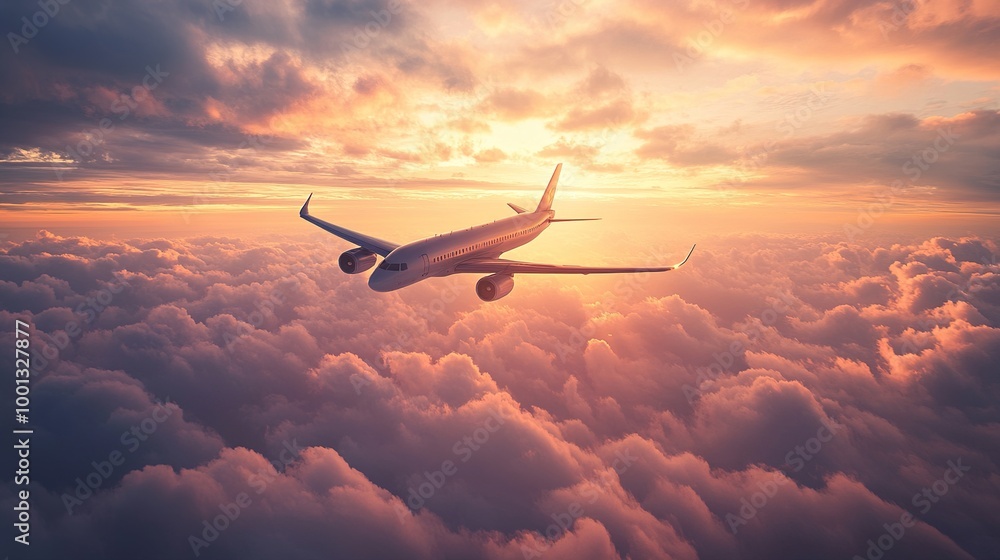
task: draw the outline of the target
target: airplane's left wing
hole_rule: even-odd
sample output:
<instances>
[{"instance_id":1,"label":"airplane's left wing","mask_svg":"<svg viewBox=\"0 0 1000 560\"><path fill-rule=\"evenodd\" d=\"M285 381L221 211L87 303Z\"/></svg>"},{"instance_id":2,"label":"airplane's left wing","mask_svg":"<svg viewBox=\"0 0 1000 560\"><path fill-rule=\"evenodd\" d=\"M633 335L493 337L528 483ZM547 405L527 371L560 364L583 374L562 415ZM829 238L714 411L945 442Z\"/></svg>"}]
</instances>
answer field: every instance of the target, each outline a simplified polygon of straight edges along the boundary
<instances>
[{"instance_id":1,"label":"airplane's left wing","mask_svg":"<svg viewBox=\"0 0 1000 560\"><path fill-rule=\"evenodd\" d=\"M308 207L312 194L310 194L300 211L300 217L339 237L384 257L400 245L389 242L341 227L310 215Z\"/></svg>"},{"instance_id":2,"label":"airplane's left wing","mask_svg":"<svg viewBox=\"0 0 1000 560\"><path fill-rule=\"evenodd\" d=\"M470 259L456 265L456 272L469 273L537 274L586 274L619 273L660 272L676 269L687 262L696 246L692 246L686 257L678 263L670 266L660 267L588 267L572 265L556 265L526 262L503 259Z\"/></svg>"}]
</instances>

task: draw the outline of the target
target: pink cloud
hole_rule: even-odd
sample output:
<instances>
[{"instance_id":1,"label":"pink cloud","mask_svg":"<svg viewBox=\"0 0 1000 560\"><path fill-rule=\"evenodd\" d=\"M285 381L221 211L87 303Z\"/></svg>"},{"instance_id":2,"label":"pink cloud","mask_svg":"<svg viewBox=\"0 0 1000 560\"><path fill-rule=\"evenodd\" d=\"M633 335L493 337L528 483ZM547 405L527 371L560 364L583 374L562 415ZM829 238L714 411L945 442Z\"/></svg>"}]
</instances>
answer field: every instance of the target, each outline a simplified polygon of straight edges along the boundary
<instances>
[{"instance_id":1,"label":"pink cloud","mask_svg":"<svg viewBox=\"0 0 1000 560\"><path fill-rule=\"evenodd\" d=\"M399 293L379 294L336 270L337 248L291 239L271 242L224 239L102 242L45 235L5 247L4 317L31 317L44 344L54 344L69 321L82 320L75 307L122 276L129 282L36 376L37 405L47 412L41 428L61 442L59 459L40 451L38 480L50 505L39 513L39 538L47 552L101 553L113 557L191 553L188 537L244 491L253 501L206 550L206 555L264 557L285 551L346 550L357 556L524 558L526 548L544 557L774 557L791 545L815 557L852 557L909 510L918 520L895 545L910 557L980 557L992 544L997 497L991 485L998 436L994 375L1000 314L992 241L971 237L879 246L803 237L735 236L719 240L670 284L677 294L660 294L661 284L564 291L525 281L504 301L486 305L460 290L439 306L427 304L448 287L430 282ZM141 421L169 396L172 415L74 515L67 515L59 497L115 446L122 431ZM939 479L950 461L960 459L971 468L928 512L914 505L913 496ZM739 513L745 501L774 490L752 516ZM290 445L305 450L282 465ZM126 525L136 538L120 538Z\"/></svg>"}]
</instances>

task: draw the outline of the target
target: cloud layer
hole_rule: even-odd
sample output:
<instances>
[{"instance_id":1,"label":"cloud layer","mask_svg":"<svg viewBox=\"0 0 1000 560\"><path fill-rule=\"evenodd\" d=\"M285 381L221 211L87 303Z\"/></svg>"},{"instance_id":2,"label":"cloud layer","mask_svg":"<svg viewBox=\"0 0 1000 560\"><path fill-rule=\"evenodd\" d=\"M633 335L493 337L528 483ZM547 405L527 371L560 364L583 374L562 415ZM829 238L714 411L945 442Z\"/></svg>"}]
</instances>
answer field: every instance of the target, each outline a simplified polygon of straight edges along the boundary
<instances>
[{"instance_id":1,"label":"cloud layer","mask_svg":"<svg viewBox=\"0 0 1000 560\"><path fill-rule=\"evenodd\" d=\"M339 273L335 250L308 240L251 241L230 239L100 241L43 234L0 253L2 324L29 317L37 329L33 388L37 446L32 551L41 557L176 558L194 554L218 558L327 557L333 549L345 557L682 558L865 557L871 542L890 542L894 556L984 558L997 554L1000 501L994 478L1000 446L1000 394L993 371L1000 355L1000 295L995 243L981 238L936 238L884 247L796 237L734 236L707 247L694 265L666 276L638 276L626 282L556 284L526 277L506 300L481 305L468 278L436 279L394 294L371 293L361 279ZM908 512L914 517L900 537L883 537ZM77 488L96 472L96 491ZM124 459L101 475L114 451ZM14 505L8 485L0 501Z\"/></svg>"}]
</instances>

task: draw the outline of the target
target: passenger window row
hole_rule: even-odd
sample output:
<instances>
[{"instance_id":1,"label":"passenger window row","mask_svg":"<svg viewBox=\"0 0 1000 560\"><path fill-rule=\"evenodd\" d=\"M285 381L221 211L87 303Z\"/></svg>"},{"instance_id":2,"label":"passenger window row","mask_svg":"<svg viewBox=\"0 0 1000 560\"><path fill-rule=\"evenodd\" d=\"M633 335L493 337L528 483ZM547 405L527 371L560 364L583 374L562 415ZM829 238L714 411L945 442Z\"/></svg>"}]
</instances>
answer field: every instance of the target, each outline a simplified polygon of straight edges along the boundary
<instances>
[{"instance_id":1,"label":"passenger window row","mask_svg":"<svg viewBox=\"0 0 1000 560\"><path fill-rule=\"evenodd\" d=\"M479 243L469 247L454 251L435 257L434 256L433 262L438 262L469 252L469 251L481 248L487 245L492 245L504 241L509 240L521 235L531 232L539 228L544 224L539 224L533 227L515 233L505 235L487 242Z\"/></svg>"}]
</instances>

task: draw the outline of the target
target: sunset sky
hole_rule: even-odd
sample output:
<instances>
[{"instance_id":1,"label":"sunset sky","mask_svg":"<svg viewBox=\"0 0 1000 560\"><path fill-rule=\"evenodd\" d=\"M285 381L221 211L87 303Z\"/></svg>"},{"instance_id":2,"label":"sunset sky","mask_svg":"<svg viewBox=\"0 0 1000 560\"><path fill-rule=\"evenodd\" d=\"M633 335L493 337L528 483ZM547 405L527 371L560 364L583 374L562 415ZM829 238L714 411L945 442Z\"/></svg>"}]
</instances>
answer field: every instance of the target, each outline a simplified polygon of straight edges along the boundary
<instances>
[{"instance_id":1,"label":"sunset sky","mask_svg":"<svg viewBox=\"0 0 1000 560\"><path fill-rule=\"evenodd\" d=\"M4 222L23 233L44 227L63 233L98 224L125 234L131 230L199 233L248 222L287 233L287 214L313 189L323 192L317 200L362 200L375 223L387 219L386 199L423 213L427 200L465 200L533 188L517 198L535 197L556 162L566 162L561 201L577 198L624 205L629 196L675 208L671 220L691 216L710 222L716 209L739 210L727 224L764 231L791 216L809 214L808 222L835 231L879 200L892 199L885 224L911 217L948 227L995 226L1000 184L999 70L996 2L609 2L574 0L555 2L397 2L363 1L261 2L199 2L69 3L35 33L19 19L34 14L32 2L7 2L2 9L10 46L0 61L3 86L0 144Z\"/></svg>"},{"instance_id":2,"label":"sunset sky","mask_svg":"<svg viewBox=\"0 0 1000 560\"><path fill-rule=\"evenodd\" d=\"M1000 2L801 0L480 2L472 0L13 0L0 4L6 43L0 53L0 341L7 362L17 319L31 324L32 546L14 545L10 558L177 558L804 559L1000 558L1000 108ZM556 224L510 258L585 265L647 266L675 263L698 242L689 264L668 273L597 277L518 275L512 294L487 304L475 296L475 274L434 278L390 294L369 291L366 276L342 274L336 258L352 246L297 218L308 193L314 216L399 243L512 215L507 202L533 208L557 162L564 165L554 207L559 218L601 217L603 221ZM19 498L10 479L0 489L5 527ZM10 380L0 401L4 415L15 408ZM238 517L216 523L245 494ZM102 470L114 452L124 461Z\"/></svg>"}]
</instances>

